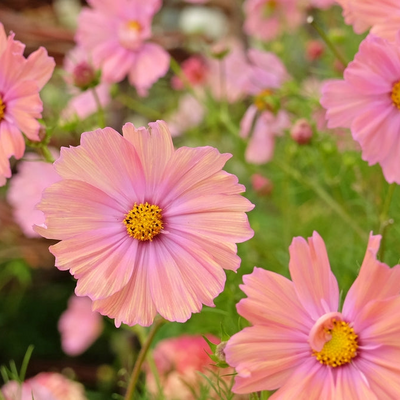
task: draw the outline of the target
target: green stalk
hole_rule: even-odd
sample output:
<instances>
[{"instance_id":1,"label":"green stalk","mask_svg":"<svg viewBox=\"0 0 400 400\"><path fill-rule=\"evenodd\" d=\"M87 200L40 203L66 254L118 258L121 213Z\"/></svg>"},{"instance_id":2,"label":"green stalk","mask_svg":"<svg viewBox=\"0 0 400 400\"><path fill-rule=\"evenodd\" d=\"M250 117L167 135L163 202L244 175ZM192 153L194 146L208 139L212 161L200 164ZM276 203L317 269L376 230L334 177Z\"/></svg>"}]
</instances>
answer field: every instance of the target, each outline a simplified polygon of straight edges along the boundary
<instances>
[{"instance_id":1,"label":"green stalk","mask_svg":"<svg viewBox=\"0 0 400 400\"><path fill-rule=\"evenodd\" d=\"M139 353L133 369L131 377L126 394L124 400L134 400L134 396L137 383L140 374L141 368L151 344L156 334L160 327L164 324L165 320L161 318L156 318L153 324L148 337L147 338Z\"/></svg>"},{"instance_id":2,"label":"green stalk","mask_svg":"<svg viewBox=\"0 0 400 400\"><path fill-rule=\"evenodd\" d=\"M96 103L97 108L98 122L100 128L104 128L105 126L105 117L104 110L102 106L97 92L95 87L94 87L90 89L92 92L94 99Z\"/></svg>"},{"instance_id":3,"label":"green stalk","mask_svg":"<svg viewBox=\"0 0 400 400\"><path fill-rule=\"evenodd\" d=\"M385 239L387 228L392 222L388 215L391 203L395 189L397 184L393 183L388 188L383 207L379 217L379 233L382 237L381 242L378 258L382 261L384 256L385 248Z\"/></svg>"}]
</instances>

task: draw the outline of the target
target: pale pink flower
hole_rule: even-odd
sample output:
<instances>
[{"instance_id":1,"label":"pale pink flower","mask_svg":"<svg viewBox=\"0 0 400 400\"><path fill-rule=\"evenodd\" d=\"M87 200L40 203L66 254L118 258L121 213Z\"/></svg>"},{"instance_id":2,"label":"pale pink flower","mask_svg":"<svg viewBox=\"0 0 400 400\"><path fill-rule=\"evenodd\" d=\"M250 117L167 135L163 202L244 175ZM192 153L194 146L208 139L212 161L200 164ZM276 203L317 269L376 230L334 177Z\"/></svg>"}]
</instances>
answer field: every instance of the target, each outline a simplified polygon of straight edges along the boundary
<instances>
[{"instance_id":1,"label":"pale pink flower","mask_svg":"<svg viewBox=\"0 0 400 400\"><path fill-rule=\"evenodd\" d=\"M41 117L43 106L39 92L51 76L55 65L53 58L47 56L47 51L42 47L34 52L26 59L23 55L25 47L21 42L14 40L13 32L7 37L3 26L0 22L0 186L4 185L7 178L11 177L9 158L13 155L17 160L22 157L25 150L24 133L27 138L33 141L40 141L39 134L40 125L37 119Z\"/></svg>"},{"instance_id":2,"label":"pale pink flower","mask_svg":"<svg viewBox=\"0 0 400 400\"><path fill-rule=\"evenodd\" d=\"M236 243L245 241L254 235L245 213L253 208L252 204L239 194L246 189L237 182L236 176L226 173L222 168L231 155L219 153L217 149L210 147L174 149L168 128L163 120L150 124L150 129L136 128L130 123L124 124L122 136L110 127L82 134L80 147L61 148L61 156L55 163L56 171L64 179L46 189L39 207L46 215L45 227L35 227L45 238L60 239L59 243L49 248L56 257L56 266L61 270L69 270L78 280L75 292L79 296L88 296L94 301L93 309L114 318L117 327L123 322L129 325L140 324L146 326L151 324L157 312L167 320L184 322L195 312L200 312L202 305L213 306L213 299L223 290L225 281L224 269L235 270L240 266L240 259L236 254Z\"/></svg>"},{"instance_id":3,"label":"pale pink flower","mask_svg":"<svg viewBox=\"0 0 400 400\"><path fill-rule=\"evenodd\" d=\"M386 180L390 183L395 182L400 184L400 45L400 41L392 43L370 34L360 45L359 51L344 72L344 80L333 80L326 83L322 89L323 95L320 102L327 110L328 128L334 128L339 127L350 128L354 139L360 144L362 151L362 158L371 165L379 162Z\"/></svg>"},{"instance_id":4,"label":"pale pink flower","mask_svg":"<svg viewBox=\"0 0 400 400\"><path fill-rule=\"evenodd\" d=\"M337 4L336 1L337 0L309 0L309 4L313 7L321 9L327 9L331 7L332 5Z\"/></svg>"},{"instance_id":5,"label":"pale pink flower","mask_svg":"<svg viewBox=\"0 0 400 400\"><path fill-rule=\"evenodd\" d=\"M246 161L256 164L262 164L271 160L273 155L275 142L275 136L279 136L283 134L284 129L289 128L290 124L288 114L283 110L276 111L269 102L273 93L272 89L278 89L289 76L284 65L275 54L254 49L250 49L248 52L250 63L247 70L243 73L246 77L244 87L246 92L254 96L254 103L248 109L241 120L240 133L241 137L247 138L253 129L253 132L246 149L245 155Z\"/></svg>"},{"instance_id":6,"label":"pale pink flower","mask_svg":"<svg viewBox=\"0 0 400 400\"><path fill-rule=\"evenodd\" d=\"M172 137L178 136L186 131L199 125L202 121L204 117L205 113L205 109L201 102L200 102L191 94L187 93L182 96L179 100L178 107L172 115L168 118L167 123L169 127Z\"/></svg>"},{"instance_id":7,"label":"pale pink flower","mask_svg":"<svg viewBox=\"0 0 400 400\"><path fill-rule=\"evenodd\" d=\"M61 342L63 351L70 356L75 356L84 352L87 348L91 346L96 339L100 336L103 328L103 321L101 316L99 313L92 311L92 303L90 299L86 297L81 297L71 296L68 302L68 309L62 313L58 322L58 329L61 335Z\"/></svg>"},{"instance_id":8,"label":"pale pink flower","mask_svg":"<svg viewBox=\"0 0 400 400\"><path fill-rule=\"evenodd\" d=\"M400 4L398 0L336 0L343 7L343 14L346 24L353 26L354 31L358 34L360 34L372 27L371 32L387 39L391 41L395 41L396 35L399 29L400 15Z\"/></svg>"},{"instance_id":9,"label":"pale pink flower","mask_svg":"<svg viewBox=\"0 0 400 400\"><path fill-rule=\"evenodd\" d=\"M298 5L298 0L245 0L243 6L245 14L244 32L249 35L265 41L270 41L285 31L292 31L300 25L305 17L302 11Z\"/></svg>"},{"instance_id":10,"label":"pale pink flower","mask_svg":"<svg viewBox=\"0 0 400 400\"><path fill-rule=\"evenodd\" d=\"M70 120L77 117L81 120L97 112L99 107L97 101L100 103L101 108L106 107L111 102L110 89L111 85L108 83L101 82L101 74L100 70L96 70L93 65L91 58L87 51L80 47L76 47L68 52L64 60L65 80L68 85L68 90L72 96L62 114L62 118L66 120Z\"/></svg>"},{"instance_id":11,"label":"pale pink flower","mask_svg":"<svg viewBox=\"0 0 400 400\"><path fill-rule=\"evenodd\" d=\"M233 372L232 368L227 368L218 370L210 357L211 353L210 347L202 336L198 335L193 336L187 335L183 335L179 337L164 339L158 343L154 349L153 355L160 378L164 397L167 400L194 400L197 398L192 392L198 393L201 385L208 386L207 380L198 373L200 372L208 377L217 386L217 379L215 375L219 373L220 379L224 381L229 386L231 382ZM146 378L146 386L150 393L156 395L158 390L154 376L148 367ZM207 399L221 399L211 387ZM208 340L215 344L220 343L219 339L211 335L207 335ZM232 400L238 400L242 397L236 396Z\"/></svg>"},{"instance_id":12,"label":"pale pink flower","mask_svg":"<svg viewBox=\"0 0 400 400\"><path fill-rule=\"evenodd\" d=\"M87 400L83 386L66 378L62 375L57 373L49 373L43 372L26 381L21 385L15 381L10 381L1 388L1 393L5 398L5 400L32 400L34 397L34 400Z\"/></svg>"},{"instance_id":13,"label":"pale pink flower","mask_svg":"<svg viewBox=\"0 0 400 400\"><path fill-rule=\"evenodd\" d=\"M153 16L161 6L161 0L88 0L89 5L93 8L84 8L79 18L78 27L76 37L77 43L90 53L95 67L102 70L102 80L109 83L118 82L128 76L129 82L136 87L139 96L146 96L149 88L168 71L170 56L161 46L147 41L151 38L151 25Z\"/></svg>"},{"instance_id":14,"label":"pale pink flower","mask_svg":"<svg viewBox=\"0 0 400 400\"><path fill-rule=\"evenodd\" d=\"M338 311L339 301L339 290L337 282L331 271L324 242L315 231L308 241L300 237L294 238L289 249L290 255L289 269L292 281L271 271L255 268L252 274L244 276L244 283L241 287L248 297L240 301L237 306L239 314L249 320L252 325L231 337L225 349L226 360L238 372L233 390L238 393L248 393L263 390L278 390L271 396L270 400L283 399L336 400L343 399L397 399L400 392L400 366L398 362L400 351L399 337L400 333L400 265L391 268L376 259L381 237L370 235L367 251L358 276L348 293L341 312Z\"/></svg>"},{"instance_id":15,"label":"pale pink flower","mask_svg":"<svg viewBox=\"0 0 400 400\"><path fill-rule=\"evenodd\" d=\"M41 225L44 221L44 217L43 213L35 208L41 199L42 193L44 189L61 179L55 170L52 164L40 160L38 155L32 154L28 154L24 157L24 161L19 162L18 167L18 172L10 182L9 189L7 193L7 200L13 209L13 215L15 220L21 228L25 236L32 238L35 237L40 237L33 229L34 224ZM52 150L53 155L56 159L58 156L58 151Z\"/></svg>"}]
</instances>

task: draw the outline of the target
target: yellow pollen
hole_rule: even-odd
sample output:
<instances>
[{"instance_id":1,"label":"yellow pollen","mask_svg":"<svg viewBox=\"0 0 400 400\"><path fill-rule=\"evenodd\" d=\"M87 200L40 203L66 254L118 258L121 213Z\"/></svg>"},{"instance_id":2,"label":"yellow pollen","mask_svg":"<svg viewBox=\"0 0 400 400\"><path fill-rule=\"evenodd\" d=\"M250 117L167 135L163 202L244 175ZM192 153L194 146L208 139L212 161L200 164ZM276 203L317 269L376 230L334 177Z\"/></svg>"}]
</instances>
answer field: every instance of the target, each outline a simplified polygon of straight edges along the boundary
<instances>
[{"instance_id":1,"label":"yellow pollen","mask_svg":"<svg viewBox=\"0 0 400 400\"><path fill-rule=\"evenodd\" d=\"M268 1L267 1L264 7L263 14L264 17L267 18L271 16L273 14L277 7L277 1L275 0L270 0Z\"/></svg>"},{"instance_id":2,"label":"yellow pollen","mask_svg":"<svg viewBox=\"0 0 400 400\"><path fill-rule=\"evenodd\" d=\"M5 110L6 107L3 101L0 96L0 121L4 118Z\"/></svg>"},{"instance_id":3,"label":"yellow pollen","mask_svg":"<svg viewBox=\"0 0 400 400\"><path fill-rule=\"evenodd\" d=\"M127 26L128 28L136 31L139 32L142 30L142 26L141 25L138 21L134 20L130 20L132 21L127 22Z\"/></svg>"},{"instance_id":4,"label":"yellow pollen","mask_svg":"<svg viewBox=\"0 0 400 400\"><path fill-rule=\"evenodd\" d=\"M123 221L126 227L129 236L141 241L152 241L153 238L159 234L164 227L161 213L162 209L155 205L151 205L147 202L144 204L137 204L136 201L131 211L125 215L125 219Z\"/></svg>"},{"instance_id":5,"label":"yellow pollen","mask_svg":"<svg viewBox=\"0 0 400 400\"><path fill-rule=\"evenodd\" d=\"M396 83L393 86L391 94L391 98L394 105L400 110L400 81Z\"/></svg>"},{"instance_id":6,"label":"yellow pollen","mask_svg":"<svg viewBox=\"0 0 400 400\"><path fill-rule=\"evenodd\" d=\"M354 332L353 328L350 327L349 324L343 321L338 321L333 319L333 329L326 329L327 333L332 336L331 340L325 343L323 349L319 352L313 350L312 355L315 356L320 363L333 367L337 367L349 363L357 354L358 343L357 339L358 337Z\"/></svg>"},{"instance_id":7,"label":"yellow pollen","mask_svg":"<svg viewBox=\"0 0 400 400\"><path fill-rule=\"evenodd\" d=\"M268 89L266 89L262 91L254 98L254 104L258 109L259 111L263 111L269 109L270 109L270 105L266 102L266 98L267 98L272 95L272 91Z\"/></svg>"}]
</instances>

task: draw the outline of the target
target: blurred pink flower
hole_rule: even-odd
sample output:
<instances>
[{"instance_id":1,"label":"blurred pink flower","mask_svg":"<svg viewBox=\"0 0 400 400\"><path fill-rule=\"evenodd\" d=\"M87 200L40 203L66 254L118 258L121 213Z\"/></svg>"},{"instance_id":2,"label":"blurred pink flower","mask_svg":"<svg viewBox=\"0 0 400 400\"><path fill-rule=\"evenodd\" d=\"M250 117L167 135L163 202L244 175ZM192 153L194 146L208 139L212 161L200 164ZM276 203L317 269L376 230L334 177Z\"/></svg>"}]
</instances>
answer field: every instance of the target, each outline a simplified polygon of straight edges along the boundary
<instances>
[{"instance_id":1,"label":"blurred pink flower","mask_svg":"<svg viewBox=\"0 0 400 400\"><path fill-rule=\"evenodd\" d=\"M398 362L400 326L400 265L390 268L376 259L381 237L370 235L367 251L358 276L348 293L341 312L337 311L339 303L339 289L335 278L331 271L325 245L321 237L315 232L307 241L300 237L294 238L289 249L290 257L289 269L292 281L271 271L255 268L252 274L244 276L244 283L241 287L248 297L240 301L237 306L239 313L253 324L231 337L225 349L226 360L238 372L233 390L238 393L248 393L263 390L278 390L269 399L308 399L312 400L329 399L397 399L400 391L400 367Z\"/></svg>"},{"instance_id":2,"label":"blurred pink flower","mask_svg":"<svg viewBox=\"0 0 400 400\"><path fill-rule=\"evenodd\" d=\"M343 14L346 24L353 26L354 31L358 34L360 34L372 27L371 32L389 40L390 41L395 41L396 35L399 29L400 15L400 2L396 0L336 0L343 7Z\"/></svg>"},{"instance_id":3,"label":"blurred pink flower","mask_svg":"<svg viewBox=\"0 0 400 400\"><path fill-rule=\"evenodd\" d=\"M311 141L313 135L313 131L311 126L308 120L304 118L301 118L296 121L291 128L290 132L291 138L295 141L300 145L307 144Z\"/></svg>"},{"instance_id":4,"label":"blurred pink flower","mask_svg":"<svg viewBox=\"0 0 400 400\"><path fill-rule=\"evenodd\" d=\"M337 4L336 1L337 0L309 0L310 5L313 7L323 9L327 9L331 7L332 5Z\"/></svg>"},{"instance_id":5,"label":"blurred pink flower","mask_svg":"<svg viewBox=\"0 0 400 400\"><path fill-rule=\"evenodd\" d=\"M360 45L359 51L344 72L344 80L332 80L326 83L322 89L323 95L320 102L327 110L328 128L341 127L350 128L354 139L360 144L362 151L362 158L371 165L379 162L386 180L390 183L395 182L400 184L400 42L392 43L370 34Z\"/></svg>"},{"instance_id":6,"label":"blurred pink flower","mask_svg":"<svg viewBox=\"0 0 400 400\"><path fill-rule=\"evenodd\" d=\"M109 83L118 82L128 76L129 82L136 87L139 96L146 96L150 87L168 71L170 56L160 45L146 41L151 38L151 25L153 16L161 6L161 0L88 0L89 5L93 8L84 8L79 18L76 42L91 54L94 66L102 70L102 80Z\"/></svg>"},{"instance_id":7,"label":"blurred pink flower","mask_svg":"<svg viewBox=\"0 0 400 400\"><path fill-rule=\"evenodd\" d=\"M216 382L216 378L214 374L219 374L224 381L229 385L233 372L231 368L225 369L218 371L210 357L211 351L208 345L202 336L198 335L193 336L187 335L183 335L179 337L161 340L155 347L153 354L157 369L160 376L161 383L165 400L195 400L195 396L192 392L198 393L201 385L208 385L207 381L198 372L202 373L209 377L211 381ZM148 367L146 378L146 386L150 393L154 395L157 394L157 386L154 376ZM221 399L211 387L207 399ZM215 344L220 343L219 339L211 335L207 335L208 340ZM239 400L240 397L236 396L232 400Z\"/></svg>"},{"instance_id":8,"label":"blurred pink flower","mask_svg":"<svg viewBox=\"0 0 400 400\"><path fill-rule=\"evenodd\" d=\"M102 108L106 107L111 102L110 89L111 85L108 83L101 82L101 75L100 71L95 69L92 63L90 56L87 51L80 47L76 47L67 53L64 59L65 81L67 82L69 91L72 96L62 114L62 118L66 120L70 120L77 117L81 120L84 119L98 111L98 105L95 97L96 95Z\"/></svg>"},{"instance_id":9,"label":"blurred pink flower","mask_svg":"<svg viewBox=\"0 0 400 400\"><path fill-rule=\"evenodd\" d=\"M245 14L244 32L249 35L265 41L270 41L285 31L292 31L300 25L305 17L303 12L298 5L298 0L245 0L243 6Z\"/></svg>"},{"instance_id":10,"label":"blurred pink flower","mask_svg":"<svg viewBox=\"0 0 400 400\"><path fill-rule=\"evenodd\" d=\"M51 77L55 64L53 58L47 56L47 51L42 47L30 54L27 60L23 55L25 45L15 40L13 32L7 37L3 26L0 22L0 187L6 183L6 178L12 177L9 163L9 159L12 155L17 159L21 158L25 151L24 133L27 138L33 141L40 141L39 134L40 125L37 119L41 117L43 105L38 93Z\"/></svg>"},{"instance_id":11,"label":"blurred pink flower","mask_svg":"<svg viewBox=\"0 0 400 400\"><path fill-rule=\"evenodd\" d=\"M267 196L271 194L273 189L273 183L269 179L262 175L257 173L256 173L251 176L251 181L253 189L258 195L263 196Z\"/></svg>"},{"instance_id":12,"label":"blurred pink flower","mask_svg":"<svg viewBox=\"0 0 400 400\"><path fill-rule=\"evenodd\" d=\"M208 70L206 63L203 59L198 56L192 56L185 60L181 65L182 72L184 76L187 80L192 86L203 85L206 81L207 74ZM172 77L171 82L173 89L177 90L181 90L185 88L184 83L180 77L176 75Z\"/></svg>"},{"instance_id":13,"label":"blurred pink flower","mask_svg":"<svg viewBox=\"0 0 400 400\"><path fill-rule=\"evenodd\" d=\"M42 193L44 189L61 179L55 170L52 164L40 160L38 155L30 154L25 154L24 161L19 162L18 167L18 172L10 182L9 189L7 193L7 200L13 209L13 215L15 220L19 225L26 236L31 238L36 237L40 237L33 229L33 224L41 224L45 221L43 213L35 208L41 199ZM55 158L59 157L58 151L52 150L52 153Z\"/></svg>"},{"instance_id":14,"label":"blurred pink flower","mask_svg":"<svg viewBox=\"0 0 400 400\"><path fill-rule=\"evenodd\" d=\"M289 76L284 65L275 54L254 49L250 49L248 52L250 63L246 71L243 72L246 78L244 82L244 87L247 93L255 96L253 105L248 108L241 121L240 132L241 137L247 138L252 130L253 124L254 123L253 133L249 141L245 154L246 161L256 164L262 164L271 160L274 150L275 137L283 134L284 129L289 128L290 122L287 113L283 110L275 111L272 97L273 93L271 89L279 88L283 82L287 80Z\"/></svg>"},{"instance_id":15,"label":"blurred pink flower","mask_svg":"<svg viewBox=\"0 0 400 400\"><path fill-rule=\"evenodd\" d=\"M169 127L172 137L178 136L186 131L199 125L202 121L204 117L205 113L205 109L203 105L193 96L191 94L187 93L180 98L177 110L168 118L167 123Z\"/></svg>"},{"instance_id":16,"label":"blurred pink flower","mask_svg":"<svg viewBox=\"0 0 400 400\"><path fill-rule=\"evenodd\" d=\"M103 328L103 321L101 316L99 313L92 311L92 303L90 299L86 297L81 297L71 296L68 302L68 308L60 317L58 324L58 329L61 335L62 348L65 353L71 356L75 356L84 352L87 348L91 346L96 339L100 336Z\"/></svg>"},{"instance_id":17,"label":"blurred pink flower","mask_svg":"<svg viewBox=\"0 0 400 400\"><path fill-rule=\"evenodd\" d=\"M10 381L1 388L1 393L5 398L5 400L32 400L34 397L34 400L87 400L83 386L66 378L62 375L57 373L49 373L43 372L27 380L21 385L14 381Z\"/></svg>"},{"instance_id":18,"label":"blurred pink flower","mask_svg":"<svg viewBox=\"0 0 400 400\"><path fill-rule=\"evenodd\" d=\"M213 299L224 289L225 269L236 271L240 264L235 243L248 240L253 234L245 213L255 207L240 194L246 189L237 182L236 176L226 173L222 168L231 155L219 153L217 149L208 147L174 149L167 125L162 121L149 124L150 128L136 128L130 123L124 124L122 136L110 127L82 134L80 147L62 148L61 156L55 163L56 170L63 179L46 190L38 207L46 216L45 227L35 227L43 237L62 240L49 248L56 257L56 266L61 270L69 270L78 280L75 292L79 296L89 296L94 302L94 309L115 319L117 327L123 322L129 325L139 324L146 326L151 324L157 312L167 320L184 322L195 312L200 312L202 304L213 306Z\"/></svg>"}]
</instances>

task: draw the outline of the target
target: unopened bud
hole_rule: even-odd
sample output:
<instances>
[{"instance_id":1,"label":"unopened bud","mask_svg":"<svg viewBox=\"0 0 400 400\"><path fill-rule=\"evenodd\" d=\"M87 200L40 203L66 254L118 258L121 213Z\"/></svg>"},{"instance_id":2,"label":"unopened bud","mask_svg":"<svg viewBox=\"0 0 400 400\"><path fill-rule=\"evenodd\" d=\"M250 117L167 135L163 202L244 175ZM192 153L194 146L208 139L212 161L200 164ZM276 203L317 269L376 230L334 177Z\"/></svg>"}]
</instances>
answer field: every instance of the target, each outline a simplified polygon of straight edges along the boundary
<instances>
[{"instance_id":1,"label":"unopened bud","mask_svg":"<svg viewBox=\"0 0 400 400\"><path fill-rule=\"evenodd\" d=\"M301 145L309 143L312 137L313 133L312 128L309 122L305 119L298 119L292 127L290 132L292 139Z\"/></svg>"},{"instance_id":2,"label":"unopened bud","mask_svg":"<svg viewBox=\"0 0 400 400\"><path fill-rule=\"evenodd\" d=\"M318 40L310 40L306 45L306 55L308 60L312 61L317 60L321 57L324 52L324 45Z\"/></svg>"},{"instance_id":3,"label":"unopened bud","mask_svg":"<svg viewBox=\"0 0 400 400\"><path fill-rule=\"evenodd\" d=\"M86 62L81 62L74 67L73 74L73 82L75 86L83 90L96 86L97 80L96 72L93 67Z\"/></svg>"},{"instance_id":4,"label":"unopened bud","mask_svg":"<svg viewBox=\"0 0 400 400\"><path fill-rule=\"evenodd\" d=\"M225 353L224 351L227 344L227 341L224 341L217 345L215 352L215 356L222 362L226 362L226 358Z\"/></svg>"},{"instance_id":5,"label":"unopened bud","mask_svg":"<svg viewBox=\"0 0 400 400\"><path fill-rule=\"evenodd\" d=\"M252 175L251 180L252 186L255 191L258 195L265 196L267 196L271 194L273 189L273 185L271 181L267 178L257 173Z\"/></svg>"}]
</instances>

